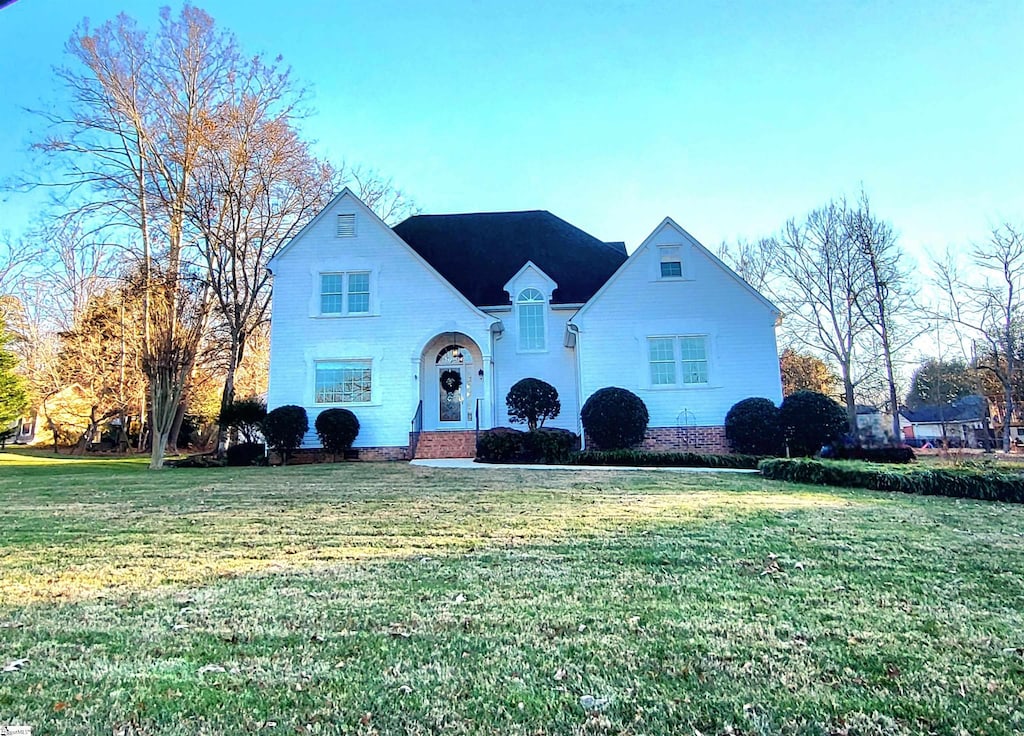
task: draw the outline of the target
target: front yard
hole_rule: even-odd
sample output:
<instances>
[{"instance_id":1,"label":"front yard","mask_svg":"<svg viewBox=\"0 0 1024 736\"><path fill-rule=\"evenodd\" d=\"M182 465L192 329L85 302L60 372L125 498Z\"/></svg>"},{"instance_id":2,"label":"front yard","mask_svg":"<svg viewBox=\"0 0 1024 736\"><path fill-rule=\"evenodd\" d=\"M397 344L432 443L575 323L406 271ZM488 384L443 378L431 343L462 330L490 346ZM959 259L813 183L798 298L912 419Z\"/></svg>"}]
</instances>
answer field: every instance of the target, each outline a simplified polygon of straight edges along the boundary
<instances>
[{"instance_id":1,"label":"front yard","mask_svg":"<svg viewBox=\"0 0 1024 736\"><path fill-rule=\"evenodd\" d=\"M148 472L134 461L40 460L0 452L0 724L32 725L38 734L403 734L1010 734L1024 729L1024 506L791 485L749 476L616 471L450 470L367 464Z\"/></svg>"}]
</instances>

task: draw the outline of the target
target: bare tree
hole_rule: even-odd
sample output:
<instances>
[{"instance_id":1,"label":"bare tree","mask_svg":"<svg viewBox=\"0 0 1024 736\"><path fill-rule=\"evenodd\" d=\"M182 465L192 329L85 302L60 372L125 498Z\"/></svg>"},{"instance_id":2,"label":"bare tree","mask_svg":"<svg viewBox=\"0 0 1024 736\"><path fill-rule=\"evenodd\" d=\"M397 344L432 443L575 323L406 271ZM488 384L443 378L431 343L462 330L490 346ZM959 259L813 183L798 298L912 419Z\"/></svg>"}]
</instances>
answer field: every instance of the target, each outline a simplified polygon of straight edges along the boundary
<instances>
[{"instance_id":1,"label":"bare tree","mask_svg":"<svg viewBox=\"0 0 1024 736\"><path fill-rule=\"evenodd\" d=\"M802 223L791 219L771 244L770 252L772 274L766 285L769 294L786 314L787 329L792 341L799 347L829 356L838 364L851 434L857 432L855 389L862 376L858 375L857 351L870 326L857 306L858 295L870 284L870 277L863 260L847 238L845 203L831 202L826 206L810 212Z\"/></svg>"},{"instance_id":2,"label":"bare tree","mask_svg":"<svg viewBox=\"0 0 1024 736\"><path fill-rule=\"evenodd\" d=\"M901 264L903 255L899 248L894 230L890 224L874 217L867 196L862 193L856 208L847 209L844 220L845 236L861 260L867 283L855 293L855 303L864 321L874 333L874 337L882 357L888 403L892 418L891 432L894 439L900 437L899 418L899 403L893 356L896 350L906 347L920 332L902 331L899 315L914 309L913 296L908 275Z\"/></svg>"},{"instance_id":3,"label":"bare tree","mask_svg":"<svg viewBox=\"0 0 1024 736\"><path fill-rule=\"evenodd\" d=\"M762 238L752 242L742 239L738 240L734 246L724 242L720 245L717 256L728 265L742 278L755 289L762 290L766 288L772 272L774 242L769 238Z\"/></svg>"},{"instance_id":4,"label":"bare tree","mask_svg":"<svg viewBox=\"0 0 1024 736\"><path fill-rule=\"evenodd\" d=\"M1002 430L1003 451L1009 451L1011 439L1011 422L1016 410L1016 388L1019 378L1022 348L1024 344L1024 231L1008 222L993 227L987 241L974 246L969 255L971 273L967 277L956 258L948 254L945 261L932 262L936 275L934 281L944 300L941 311L961 339L971 341L974 366L992 375L1003 389Z\"/></svg>"},{"instance_id":5,"label":"bare tree","mask_svg":"<svg viewBox=\"0 0 1024 736\"><path fill-rule=\"evenodd\" d=\"M242 62L233 35L217 29L211 16L187 4L176 17L166 8L161 11L159 29L152 38L125 14L92 30L85 22L68 42L68 51L81 67L58 71L73 99L67 113L44 113L56 130L39 148L60 157L66 167L60 184L73 191L89 190L89 203L80 210L102 215L136 244L130 254L143 304L143 367L149 381L149 412L152 419L152 468L160 468L186 381L202 337L208 290L192 287L187 252L194 238L186 218L193 179L217 116Z\"/></svg>"}]
</instances>

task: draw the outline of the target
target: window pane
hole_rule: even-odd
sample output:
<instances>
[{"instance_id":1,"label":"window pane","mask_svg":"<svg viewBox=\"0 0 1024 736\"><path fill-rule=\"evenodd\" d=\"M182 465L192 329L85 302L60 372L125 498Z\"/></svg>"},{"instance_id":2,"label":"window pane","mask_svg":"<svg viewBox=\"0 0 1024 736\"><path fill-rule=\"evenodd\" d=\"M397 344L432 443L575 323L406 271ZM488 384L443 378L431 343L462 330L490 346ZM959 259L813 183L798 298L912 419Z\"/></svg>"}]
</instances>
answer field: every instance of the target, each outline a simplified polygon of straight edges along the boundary
<instances>
[{"instance_id":1,"label":"window pane","mask_svg":"<svg viewBox=\"0 0 1024 736\"><path fill-rule=\"evenodd\" d=\"M681 277L681 262L675 261L663 261L661 264L661 277L666 278Z\"/></svg>"},{"instance_id":2,"label":"window pane","mask_svg":"<svg viewBox=\"0 0 1024 736\"><path fill-rule=\"evenodd\" d=\"M319 404L326 403L370 403L372 393L371 368L369 364L357 362L348 363L334 362L317 363L315 374L315 402Z\"/></svg>"},{"instance_id":3,"label":"window pane","mask_svg":"<svg viewBox=\"0 0 1024 736\"><path fill-rule=\"evenodd\" d=\"M541 350L545 348L544 322L544 304L530 304L519 304L519 341L520 349L527 350Z\"/></svg>"},{"instance_id":4,"label":"window pane","mask_svg":"<svg viewBox=\"0 0 1024 736\"><path fill-rule=\"evenodd\" d=\"M649 340L649 356L652 385L671 385L676 383L674 351L674 338L654 338Z\"/></svg>"},{"instance_id":5,"label":"window pane","mask_svg":"<svg viewBox=\"0 0 1024 736\"><path fill-rule=\"evenodd\" d=\"M321 274L321 314L340 314L342 311L342 276L339 274Z\"/></svg>"},{"instance_id":6,"label":"window pane","mask_svg":"<svg viewBox=\"0 0 1024 736\"><path fill-rule=\"evenodd\" d=\"M679 338L683 384L708 383L708 370L706 346L706 337L683 337Z\"/></svg>"},{"instance_id":7,"label":"window pane","mask_svg":"<svg viewBox=\"0 0 1024 736\"><path fill-rule=\"evenodd\" d=\"M351 273L348 277L348 284L349 288L348 297L348 313L368 313L370 308L369 291L369 273Z\"/></svg>"}]
</instances>

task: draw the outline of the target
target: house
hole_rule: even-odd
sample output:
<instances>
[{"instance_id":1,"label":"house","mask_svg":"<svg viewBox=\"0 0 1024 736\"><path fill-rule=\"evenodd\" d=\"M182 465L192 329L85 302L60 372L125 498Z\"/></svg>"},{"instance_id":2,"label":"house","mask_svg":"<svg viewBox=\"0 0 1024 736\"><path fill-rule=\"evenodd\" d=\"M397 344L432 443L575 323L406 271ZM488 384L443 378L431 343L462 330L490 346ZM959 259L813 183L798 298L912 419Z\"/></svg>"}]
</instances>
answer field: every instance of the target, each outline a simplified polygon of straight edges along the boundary
<instances>
[{"instance_id":1,"label":"house","mask_svg":"<svg viewBox=\"0 0 1024 736\"><path fill-rule=\"evenodd\" d=\"M672 220L666 217L630 256L621 242L605 243L545 211L413 216L391 229L346 188L268 264L273 276L272 317L268 408L294 403L307 409L311 427L303 447L319 447L312 423L322 409L345 406L356 414L362 426L355 445L361 458L470 457L475 453L475 430L509 425L504 398L512 385L526 376L545 380L557 388L563 410L549 425L580 432L580 407L595 390L618 385L639 394L649 408L648 448L725 451L724 416L735 402L753 395L782 400L775 331L780 311Z\"/></svg>"},{"instance_id":2,"label":"house","mask_svg":"<svg viewBox=\"0 0 1024 736\"><path fill-rule=\"evenodd\" d=\"M900 426L906 440L920 440L934 443L944 439L951 444L964 447L982 447L985 433L989 431L989 405L986 397L978 395L970 395L956 400L948 404L922 406L916 409L901 408L899 416Z\"/></svg>"},{"instance_id":3,"label":"house","mask_svg":"<svg viewBox=\"0 0 1024 736\"><path fill-rule=\"evenodd\" d=\"M878 407L864 404L856 404L856 417L858 432L862 440L868 444L876 444L891 441L892 427L892 414L881 411Z\"/></svg>"}]
</instances>

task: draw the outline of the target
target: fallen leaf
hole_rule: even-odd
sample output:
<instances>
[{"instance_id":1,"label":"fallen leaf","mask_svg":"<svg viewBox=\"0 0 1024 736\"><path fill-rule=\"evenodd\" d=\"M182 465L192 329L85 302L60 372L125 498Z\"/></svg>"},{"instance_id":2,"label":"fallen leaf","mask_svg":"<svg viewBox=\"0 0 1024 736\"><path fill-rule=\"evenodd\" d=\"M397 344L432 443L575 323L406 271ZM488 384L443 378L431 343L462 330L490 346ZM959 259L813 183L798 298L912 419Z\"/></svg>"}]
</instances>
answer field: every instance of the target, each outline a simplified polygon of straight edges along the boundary
<instances>
[{"instance_id":1,"label":"fallen leaf","mask_svg":"<svg viewBox=\"0 0 1024 736\"><path fill-rule=\"evenodd\" d=\"M61 701L57 701L59 702L54 703L53 709L56 713L62 711L67 708L67 703Z\"/></svg>"},{"instance_id":2,"label":"fallen leaf","mask_svg":"<svg viewBox=\"0 0 1024 736\"><path fill-rule=\"evenodd\" d=\"M213 673L222 673L226 671L226 670L223 666L215 664L208 664L201 667L197 672L198 674Z\"/></svg>"},{"instance_id":3,"label":"fallen leaf","mask_svg":"<svg viewBox=\"0 0 1024 736\"><path fill-rule=\"evenodd\" d=\"M16 672L21 670L30 660L22 658L24 659L16 659L9 662L3 667L3 672Z\"/></svg>"},{"instance_id":4,"label":"fallen leaf","mask_svg":"<svg viewBox=\"0 0 1024 736\"><path fill-rule=\"evenodd\" d=\"M567 671L563 668L559 668L554 675L554 680L560 681L565 679L567 675Z\"/></svg>"}]
</instances>

